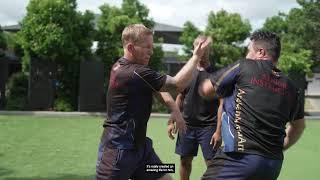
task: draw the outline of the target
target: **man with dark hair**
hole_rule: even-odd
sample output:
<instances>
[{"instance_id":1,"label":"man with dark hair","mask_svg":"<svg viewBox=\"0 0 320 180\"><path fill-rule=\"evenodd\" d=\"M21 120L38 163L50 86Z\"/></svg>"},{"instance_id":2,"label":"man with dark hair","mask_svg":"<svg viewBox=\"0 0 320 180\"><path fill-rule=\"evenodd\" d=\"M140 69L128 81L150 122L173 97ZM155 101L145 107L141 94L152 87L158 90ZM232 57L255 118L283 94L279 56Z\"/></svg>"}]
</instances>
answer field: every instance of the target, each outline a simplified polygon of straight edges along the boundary
<instances>
[{"instance_id":1,"label":"man with dark hair","mask_svg":"<svg viewBox=\"0 0 320 180\"><path fill-rule=\"evenodd\" d=\"M280 54L281 46L279 37L274 33L263 31L257 31L252 34L250 43L248 47L248 52L245 60L241 60L219 71L203 82L199 89L200 93L205 96L212 96L212 93L224 98L222 120L222 138L224 142L223 150L217 152L212 162L201 179L229 180L227 179L248 180L276 180L281 170L283 159L283 151L298 141L305 127L303 105L299 99L301 95L290 79L281 72L276 66Z\"/></svg>"},{"instance_id":2,"label":"man with dark hair","mask_svg":"<svg viewBox=\"0 0 320 180\"><path fill-rule=\"evenodd\" d=\"M219 106L219 100L216 96L212 98L208 99L203 98L199 95L198 90L200 82L209 77L211 72L212 74L215 69L210 63L209 56L210 50L207 49L197 66L197 71L193 74L191 83L183 92L179 93L176 99L176 102L183 114L183 118L186 122L187 128L185 133L178 133L175 152L176 154L180 155L180 180L189 180L192 168L192 161L194 156L197 156L199 144L201 147L206 166L208 164L209 160L213 158L215 151L221 144L221 124L219 116L218 109L222 110L222 106ZM168 134L171 139L174 139L173 135L175 132L175 128L173 120L169 118L168 125ZM194 40L193 44L195 48L201 42L207 38L205 35L200 35Z\"/></svg>"},{"instance_id":3,"label":"man with dark hair","mask_svg":"<svg viewBox=\"0 0 320 180\"><path fill-rule=\"evenodd\" d=\"M160 164L162 163L152 147L152 140L146 137L147 123L150 115L152 103L152 97L154 93L163 100L172 111L173 115L177 121L178 127L183 129L184 123L180 113L171 96L163 91L174 90L182 91L190 82L190 77L194 71L196 66L211 40L207 38L199 44L195 49L193 55L184 67L173 77L161 74L151 69L147 66L153 51L153 35L152 31L141 24L134 24L126 27L122 33L122 41L124 52L124 56L117 61L113 66L111 71L107 99L107 117L104 123L104 129L99 147L98 157L96 171L96 179L102 180L107 179L115 180L140 179L146 179L150 180L159 179L171 179L170 175L163 173L152 173L146 172L146 165Z\"/></svg>"}]
</instances>

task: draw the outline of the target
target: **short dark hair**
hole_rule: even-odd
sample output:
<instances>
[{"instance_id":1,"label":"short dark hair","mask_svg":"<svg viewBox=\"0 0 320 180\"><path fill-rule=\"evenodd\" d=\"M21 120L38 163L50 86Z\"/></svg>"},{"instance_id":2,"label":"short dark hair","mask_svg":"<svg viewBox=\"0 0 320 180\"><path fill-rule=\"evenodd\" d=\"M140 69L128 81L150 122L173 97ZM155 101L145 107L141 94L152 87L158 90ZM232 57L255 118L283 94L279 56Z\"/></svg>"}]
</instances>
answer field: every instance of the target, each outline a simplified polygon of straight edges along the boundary
<instances>
[{"instance_id":1,"label":"short dark hair","mask_svg":"<svg viewBox=\"0 0 320 180\"><path fill-rule=\"evenodd\" d=\"M253 32L249 39L253 42L253 46L256 48L261 48L265 49L266 53L273 58L274 61L278 61L279 55L280 57L281 45L279 36L274 33L269 31L260 30Z\"/></svg>"}]
</instances>

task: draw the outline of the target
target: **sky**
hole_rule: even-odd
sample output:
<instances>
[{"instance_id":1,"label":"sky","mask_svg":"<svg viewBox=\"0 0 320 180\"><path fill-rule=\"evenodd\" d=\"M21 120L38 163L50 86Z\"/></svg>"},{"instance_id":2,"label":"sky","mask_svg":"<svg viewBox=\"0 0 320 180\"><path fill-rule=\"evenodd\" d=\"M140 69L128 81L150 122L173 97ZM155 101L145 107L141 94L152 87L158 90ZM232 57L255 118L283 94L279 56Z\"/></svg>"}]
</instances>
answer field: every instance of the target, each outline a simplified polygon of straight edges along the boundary
<instances>
[{"instance_id":1,"label":"sky","mask_svg":"<svg viewBox=\"0 0 320 180\"><path fill-rule=\"evenodd\" d=\"M199 28L203 30L206 26L208 15L210 11L216 12L222 9L234 13L238 13L245 19L249 20L253 30L262 27L263 24L266 18L277 15L279 11L287 13L292 8L299 7L295 0L251 0L140 0L140 2L146 5L150 9L149 15L157 22L182 27L185 22L189 20ZM17 24L26 14L26 7L29 1L30 0L1 0L0 5L0 24L1 26ZM90 10L96 13L100 13L99 8L104 2L115 6L120 6L122 2L121 0L77 0L79 11Z\"/></svg>"}]
</instances>

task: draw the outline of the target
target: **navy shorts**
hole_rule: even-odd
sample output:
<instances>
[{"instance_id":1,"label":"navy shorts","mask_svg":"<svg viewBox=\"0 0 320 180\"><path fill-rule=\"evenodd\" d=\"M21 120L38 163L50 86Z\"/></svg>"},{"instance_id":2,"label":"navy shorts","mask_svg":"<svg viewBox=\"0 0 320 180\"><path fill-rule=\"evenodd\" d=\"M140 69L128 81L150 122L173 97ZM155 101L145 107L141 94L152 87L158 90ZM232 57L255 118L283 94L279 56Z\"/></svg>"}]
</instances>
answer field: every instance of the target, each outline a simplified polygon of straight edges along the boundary
<instances>
[{"instance_id":1,"label":"navy shorts","mask_svg":"<svg viewBox=\"0 0 320 180\"><path fill-rule=\"evenodd\" d=\"M193 127L187 126L187 129L185 134L178 134L178 137L176 142L176 146L175 153L183 157L197 156L199 144L200 144L202 151L204 159L208 160L213 158L215 152L213 148L213 145L210 145L211 138L214 133L216 129L214 126L202 127Z\"/></svg>"},{"instance_id":2,"label":"navy shorts","mask_svg":"<svg viewBox=\"0 0 320 180\"><path fill-rule=\"evenodd\" d=\"M202 180L213 180L211 179L218 180L276 180L279 175L282 165L282 160L275 159L271 159L263 156L252 154L247 154L234 152L230 152L226 153L219 150L218 151L212 161L210 161L207 169L202 178Z\"/></svg>"},{"instance_id":3,"label":"navy shorts","mask_svg":"<svg viewBox=\"0 0 320 180\"><path fill-rule=\"evenodd\" d=\"M137 149L114 149L107 147L105 142L102 140L99 146L98 158L96 166L96 173L95 180L114 180L143 179L154 180L159 178L165 175L164 173L146 173L145 168L146 164L163 164L155 152L152 146L152 139L147 138L145 146Z\"/></svg>"}]
</instances>

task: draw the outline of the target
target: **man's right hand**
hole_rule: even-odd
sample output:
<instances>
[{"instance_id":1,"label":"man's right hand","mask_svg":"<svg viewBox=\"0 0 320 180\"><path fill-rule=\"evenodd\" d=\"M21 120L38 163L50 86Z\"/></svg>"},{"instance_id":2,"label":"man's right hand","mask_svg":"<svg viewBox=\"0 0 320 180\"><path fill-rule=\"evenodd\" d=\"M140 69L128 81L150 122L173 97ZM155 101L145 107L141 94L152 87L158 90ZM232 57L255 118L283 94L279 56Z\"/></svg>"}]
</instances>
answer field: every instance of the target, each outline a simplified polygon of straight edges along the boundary
<instances>
[{"instance_id":1,"label":"man's right hand","mask_svg":"<svg viewBox=\"0 0 320 180\"><path fill-rule=\"evenodd\" d=\"M175 125L174 131L175 135L179 130L179 133L183 133L182 134L186 132L186 128L187 129L185 120L184 120L182 115L179 109L177 109L171 112L171 119L174 119Z\"/></svg>"},{"instance_id":2,"label":"man's right hand","mask_svg":"<svg viewBox=\"0 0 320 180\"><path fill-rule=\"evenodd\" d=\"M198 57L196 59L200 60L201 58L210 46L212 42L212 38L211 37L207 37L207 39L206 40L201 42L195 47L193 52L193 56L194 56Z\"/></svg>"},{"instance_id":3,"label":"man's right hand","mask_svg":"<svg viewBox=\"0 0 320 180\"><path fill-rule=\"evenodd\" d=\"M174 123L170 123L169 125L168 123L167 131L169 138L173 140L175 137L174 136L175 132L176 132Z\"/></svg>"}]
</instances>

